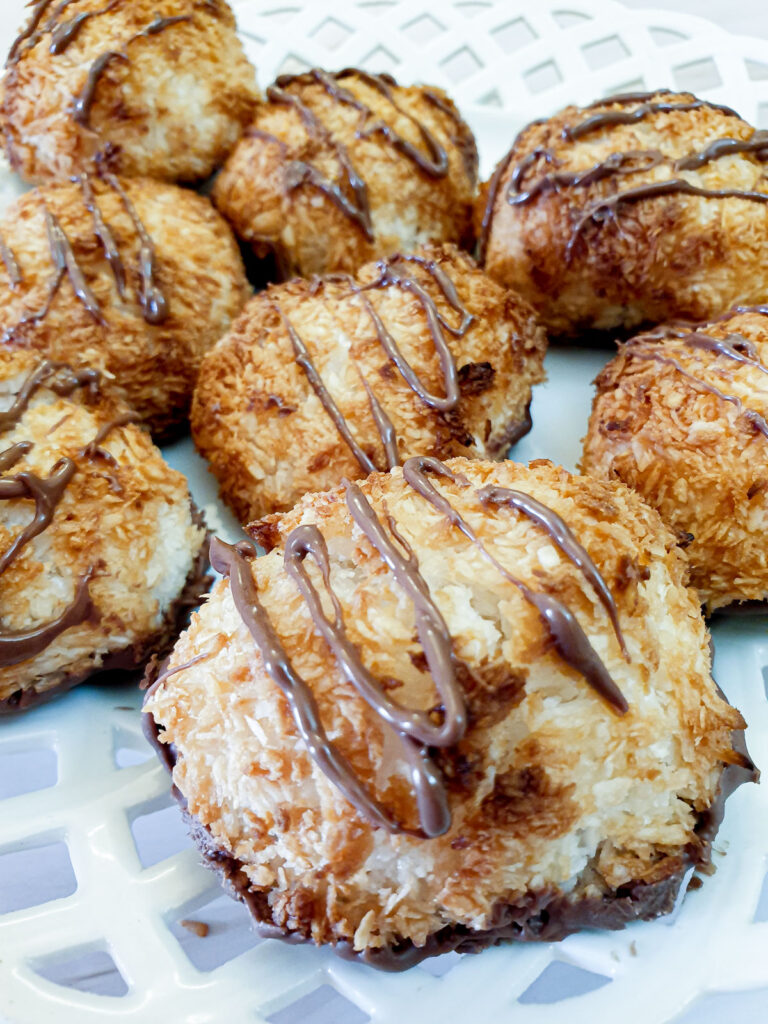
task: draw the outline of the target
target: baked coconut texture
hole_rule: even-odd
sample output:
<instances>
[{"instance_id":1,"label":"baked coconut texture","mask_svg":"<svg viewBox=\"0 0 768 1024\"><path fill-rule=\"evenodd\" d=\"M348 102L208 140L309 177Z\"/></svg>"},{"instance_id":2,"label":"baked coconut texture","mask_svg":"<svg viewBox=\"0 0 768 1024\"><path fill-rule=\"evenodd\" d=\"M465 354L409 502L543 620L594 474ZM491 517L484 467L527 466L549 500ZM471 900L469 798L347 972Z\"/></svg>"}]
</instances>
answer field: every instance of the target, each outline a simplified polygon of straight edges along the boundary
<instances>
[{"instance_id":1,"label":"baked coconut texture","mask_svg":"<svg viewBox=\"0 0 768 1024\"><path fill-rule=\"evenodd\" d=\"M258 96L254 70L245 56L237 35L234 15L225 0L39 0L31 7L30 20L11 50L0 90L0 117L10 164L30 183L67 178L89 168L97 157L116 173L172 181L193 181L205 179L223 162L252 115Z\"/></svg>"},{"instance_id":2,"label":"baked coconut texture","mask_svg":"<svg viewBox=\"0 0 768 1024\"><path fill-rule=\"evenodd\" d=\"M128 409L92 370L77 371L41 360L36 353L0 348L0 599L0 714L23 709L109 668L142 669L151 655L167 651L180 632L190 606L199 603L205 584L205 529L193 508L185 477L171 469Z\"/></svg>"},{"instance_id":3,"label":"baked coconut texture","mask_svg":"<svg viewBox=\"0 0 768 1024\"><path fill-rule=\"evenodd\" d=\"M5 244L0 269L0 335L2 343L35 349L51 359L98 368L112 381L119 394L134 407L159 440L171 435L186 423L193 387L204 352L224 334L251 294L236 242L229 228L206 198L179 187L145 179L119 179L104 172L103 176L83 176L76 182L57 183L32 190L14 202L0 221L0 236Z\"/></svg>"},{"instance_id":4,"label":"baked coconut texture","mask_svg":"<svg viewBox=\"0 0 768 1024\"><path fill-rule=\"evenodd\" d=\"M511 441L531 427L527 411L533 384L541 380L546 338L528 305L480 272L471 258L452 247L436 247L363 267L356 278L340 275L271 287L254 297L228 334L207 354L201 370L192 407L192 436L220 483L222 496L243 522L271 512L289 509L305 492L329 488L344 475L356 478L415 454L503 457Z\"/></svg>"},{"instance_id":5,"label":"baked coconut texture","mask_svg":"<svg viewBox=\"0 0 768 1024\"><path fill-rule=\"evenodd\" d=\"M180 639L145 702L146 725L166 763L206 860L247 904L266 934L317 942L383 967L402 967L447 948L474 950L505 937L551 939L588 924L613 927L670 910L688 864L706 862L724 791L751 774L740 731L745 723L712 681L709 638L676 541L656 512L622 484L572 476L553 464L413 459L399 469L304 498L293 511L252 524L248 532L270 552L259 559L215 541L211 563L226 573ZM314 745L314 759L300 733L299 724Z\"/></svg>"},{"instance_id":6,"label":"baked coconut texture","mask_svg":"<svg viewBox=\"0 0 768 1024\"><path fill-rule=\"evenodd\" d=\"M371 259L413 249L419 245L448 242L470 246L472 238L472 207L477 177L477 153L473 136L449 97L440 89L424 85L400 86L390 77L351 69L333 74L318 69L278 79L257 107L253 123L245 132L214 184L213 201L257 256L275 255L281 277L354 271Z\"/></svg>"},{"instance_id":7,"label":"baked coconut texture","mask_svg":"<svg viewBox=\"0 0 768 1024\"><path fill-rule=\"evenodd\" d=\"M585 473L624 481L653 506L685 545L691 568L691 580L709 611L733 603L768 598L768 553L765 542L768 514L768 306L762 311L732 312L709 324L671 326L631 339L599 376L581 466Z\"/></svg>"},{"instance_id":8,"label":"baked coconut texture","mask_svg":"<svg viewBox=\"0 0 768 1024\"><path fill-rule=\"evenodd\" d=\"M768 259L768 182L765 175L768 152L768 133L756 130L732 111L685 93L660 92L607 98L584 108L572 107L524 129L477 200L477 220L481 236L481 261L492 276L521 293L538 311L549 332L571 337L586 329L606 330L681 317L702 321L735 304L768 300L765 266Z\"/></svg>"}]
</instances>

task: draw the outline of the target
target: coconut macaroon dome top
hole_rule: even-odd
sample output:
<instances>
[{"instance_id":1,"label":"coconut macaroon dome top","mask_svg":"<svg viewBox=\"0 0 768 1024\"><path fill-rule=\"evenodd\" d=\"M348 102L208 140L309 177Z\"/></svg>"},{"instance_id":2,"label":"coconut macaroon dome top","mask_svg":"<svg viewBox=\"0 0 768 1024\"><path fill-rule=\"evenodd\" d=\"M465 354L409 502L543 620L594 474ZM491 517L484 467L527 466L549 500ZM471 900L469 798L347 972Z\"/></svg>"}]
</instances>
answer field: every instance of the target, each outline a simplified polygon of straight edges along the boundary
<instances>
[{"instance_id":1,"label":"coconut macaroon dome top","mask_svg":"<svg viewBox=\"0 0 768 1024\"><path fill-rule=\"evenodd\" d=\"M525 296L539 312L546 327L553 333L571 336L590 328L607 329L681 317L703 321L736 304L766 301L768 296L763 269L768 257L768 182L764 173L768 151L768 132L758 131L729 108L682 93L660 90L607 97L584 108L571 107L524 128L477 200L477 221L481 232L480 257L489 273Z\"/></svg>"},{"instance_id":2,"label":"coconut macaroon dome top","mask_svg":"<svg viewBox=\"0 0 768 1024\"><path fill-rule=\"evenodd\" d=\"M25 180L36 183L81 173L100 153L114 173L149 176L166 181L194 181L206 178L222 163L252 115L258 95L253 68L245 57L230 6L221 0L35 0L27 24L11 47L0 89L0 119L10 162Z\"/></svg>"},{"instance_id":3,"label":"coconut macaroon dome top","mask_svg":"<svg viewBox=\"0 0 768 1024\"><path fill-rule=\"evenodd\" d=\"M597 388L580 466L591 475L624 480L658 511L683 541L691 568L691 581L710 611L735 602L768 598L768 555L765 542L768 504L768 306L733 310L709 324L672 324L630 339L596 379Z\"/></svg>"},{"instance_id":4,"label":"coconut macaroon dome top","mask_svg":"<svg viewBox=\"0 0 768 1024\"><path fill-rule=\"evenodd\" d=\"M145 702L147 728L168 765L203 854L269 934L326 943L381 967L403 967L444 948L474 949L503 937L552 939L585 924L613 927L670 910L687 865L705 859L725 766L746 777L752 765L733 745L744 720L721 696L711 677L708 636L675 539L652 510L623 485L573 476L545 461L523 465L420 457L390 471L303 498L293 511L252 524L248 531L269 553L258 559L247 546L212 545L212 564L225 574L183 635Z\"/></svg>"},{"instance_id":5,"label":"coconut macaroon dome top","mask_svg":"<svg viewBox=\"0 0 768 1024\"><path fill-rule=\"evenodd\" d=\"M365 265L356 277L340 274L272 286L253 298L231 330L205 357L195 391L191 417L193 438L221 485L221 494L243 522L269 512L288 510L303 493L332 486L344 475L355 478L396 465L415 454L503 457L510 443L528 430L532 385L541 380L546 338L528 305L480 271L470 257L451 246L437 246Z\"/></svg>"},{"instance_id":6,"label":"coconut macaroon dome top","mask_svg":"<svg viewBox=\"0 0 768 1024\"><path fill-rule=\"evenodd\" d=\"M303 74L279 77L257 106L254 121L245 132L217 178L213 192L214 202L257 256L274 255L282 278L340 271L353 272L367 261L427 244L445 242L468 245L472 235L471 221L477 174L477 154L474 137L450 98L439 88L421 85L399 86L391 76L354 69L330 72L316 68Z\"/></svg>"},{"instance_id":7,"label":"coconut macaroon dome top","mask_svg":"<svg viewBox=\"0 0 768 1024\"><path fill-rule=\"evenodd\" d=\"M153 653L162 654L176 638L191 604L199 602L205 571L205 530L193 508L185 478L168 467L145 431L135 424L136 417L93 369L77 369L41 358L37 353L0 346L0 663L0 714L25 708L106 669L139 669Z\"/></svg>"},{"instance_id":8,"label":"coconut macaroon dome top","mask_svg":"<svg viewBox=\"0 0 768 1024\"><path fill-rule=\"evenodd\" d=\"M121 178L104 171L34 189L15 201L0 220L0 342L33 348L53 359L100 369L160 438L170 434L186 421L194 382L204 352L220 338L251 295L239 252L231 231L206 198L179 187L147 179Z\"/></svg>"}]
</instances>

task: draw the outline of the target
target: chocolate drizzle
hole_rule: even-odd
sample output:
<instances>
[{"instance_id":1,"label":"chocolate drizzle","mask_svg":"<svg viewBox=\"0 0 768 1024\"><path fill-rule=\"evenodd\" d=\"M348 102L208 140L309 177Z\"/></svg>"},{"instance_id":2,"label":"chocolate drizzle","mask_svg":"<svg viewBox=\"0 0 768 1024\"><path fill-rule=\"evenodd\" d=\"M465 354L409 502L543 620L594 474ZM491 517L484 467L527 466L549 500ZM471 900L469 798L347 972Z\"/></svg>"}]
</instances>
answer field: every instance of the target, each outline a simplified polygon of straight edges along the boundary
<instances>
[{"instance_id":1,"label":"chocolate drizzle","mask_svg":"<svg viewBox=\"0 0 768 1024\"><path fill-rule=\"evenodd\" d=\"M254 551L246 544L233 546L215 539L210 547L213 567L230 578L234 604L260 651L265 670L287 698L295 723L312 759L365 818L385 829L429 839L449 831L451 818L445 784L432 759L431 750L455 746L466 733L467 715L451 633L419 568L418 560L389 514L387 529L357 483L343 480L345 501L352 520L371 545L413 606L416 631L427 667L439 696L438 715L405 708L388 696L386 687L364 666L359 650L347 634L341 604L332 586L330 557L325 539L316 524L297 525L285 539L283 565L304 599L315 628L327 644L342 675L398 739L416 798L420 826L417 830L398 821L375 800L328 737L322 725L318 705L308 684L296 671L259 598L249 563ZM449 520L536 609L555 651L620 715L629 707L572 613L556 597L536 591L510 573L486 547L469 524L427 478L433 473L463 487L470 484L435 458L410 458L402 468L405 482ZM510 505L545 531L568 559L583 573L609 614L623 653L627 656L614 601L597 567L560 517L526 493L488 486L476 493L480 504ZM308 556L317 565L333 614L327 615L323 601L304 564Z\"/></svg>"},{"instance_id":2,"label":"chocolate drizzle","mask_svg":"<svg viewBox=\"0 0 768 1024\"><path fill-rule=\"evenodd\" d=\"M156 253L154 245L132 201L116 176L108 172L102 172L102 178L118 195L135 228L140 241L138 264L140 281L139 300L144 318L150 325L156 325L164 322L168 315L168 304L157 282L156 275Z\"/></svg>"},{"instance_id":3,"label":"chocolate drizzle","mask_svg":"<svg viewBox=\"0 0 768 1024\"><path fill-rule=\"evenodd\" d=\"M87 282L72 245L58 218L44 204L44 217L50 255L54 270L43 306L37 311L26 310L16 323L6 328L0 343L12 341L23 327L42 322L47 316L64 279L68 277L75 295L94 320L103 327L108 326L98 300ZM139 240L137 271L139 279L138 300L144 320L151 325L163 324L169 314L169 306L157 279L157 258L153 241L126 190L116 176L99 167L99 179L115 192L132 223ZM101 246L112 273L118 293L123 300L126 296L126 271L114 234L101 213L90 176L85 172L72 180L80 186L85 208L91 215L94 233ZM10 249L0 236L0 254L6 266L14 291L22 280L20 270Z\"/></svg>"},{"instance_id":4,"label":"chocolate drizzle","mask_svg":"<svg viewBox=\"0 0 768 1024\"><path fill-rule=\"evenodd\" d=\"M397 84L391 76L348 68L334 74L315 68L302 74L280 76L267 90L267 98L272 102L293 107L299 115L310 136L330 148L335 155L340 173L340 182L330 181L317 167L302 160L289 161L285 170L285 187L289 192L303 184L310 184L331 199L342 212L359 227L369 242L375 241L367 186L355 169L348 148L334 136L315 112L295 93L291 91L292 86L316 83L336 102L353 108L360 114L354 138L367 139L378 134L426 175L435 179L447 177L450 168L447 151L423 123L399 104L393 90ZM409 141L375 113L365 102L340 83L354 74L368 86L384 96L398 116L407 118L415 127L424 146L424 151ZM459 123L459 116L434 93L427 91L423 94L426 100ZM251 132L262 137L265 133ZM472 160L466 158L468 168Z\"/></svg>"},{"instance_id":5,"label":"chocolate drizzle","mask_svg":"<svg viewBox=\"0 0 768 1024\"><path fill-rule=\"evenodd\" d=\"M670 113L692 111L703 108L714 109L729 116L740 117L735 111L728 107L697 99L684 102L652 101L653 96L664 93L629 93L599 101L599 105L618 103L622 105L638 102L640 105L629 111L623 110L604 110L592 115L573 127L565 126L562 130L562 138L568 141L574 141L603 128L637 123L657 113Z\"/></svg>"},{"instance_id":6,"label":"chocolate drizzle","mask_svg":"<svg viewBox=\"0 0 768 1024\"><path fill-rule=\"evenodd\" d=\"M156 17L144 28L130 37L125 43L122 50L107 51L95 59L89 69L86 81L81 91L74 99L73 117L76 123L85 128L90 128L90 118L97 88L104 73L109 65L115 61L129 62L127 50L130 45L140 39L153 36L178 23L192 21L190 14L171 17ZM112 7L108 6L97 13L104 13Z\"/></svg>"},{"instance_id":7,"label":"chocolate drizzle","mask_svg":"<svg viewBox=\"0 0 768 1024\"><path fill-rule=\"evenodd\" d=\"M768 422L763 415L754 410L745 407L742 401L738 396L724 392L719 388L689 370L670 354L668 348L658 342L658 338L650 335L639 335L620 346L621 353L629 358L656 362L670 367L701 390L714 395L722 401L734 405L740 417L748 422L753 429L768 439ZM714 350L716 354L746 364L752 365L764 372L768 369L759 361L749 357L748 351L741 351L726 339L710 339L719 346L707 344L701 340L708 336L695 332L680 339L689 347Z\"/></svg>"},{"instance_id":8,"label":"chocolate drizzle","mask_svg":"<svg viewBox=\"0 0 768 1024\"><path fill-rule=\"evenodd\" d=\"M360 301L373 324L379 343L406 383L426 406L440 413L452 412L457 408L461 395L459 376L446 334L462 338L474 322L474 318L461 301L454 282L435 260L413 255L396 257L378 262L379 276L372 282L362 285L348 275L337 275L332 280L344 282L349 288L349 295ZM444 395L433 394L407 360L368 296L367 292L391 287L408 291L415 296L422 309L439 361L444 384ZM296 363L300 366L330 419L366 475L378 469L373 460L356 441L348 423L326 385L304 341L272 292L271 304L280 317L291 342ZM385 453L387 469L400 464L395 428L367 380L358 369L359 376L367 394L373 419ZM451 324L441 312L433 298L418 280L398 267L401 263L418 265L427 272L439 289L446 302L460 317L458 325ZM312 286L320 289L322 282L316 278Z\"/></svg>"},{"instance_id":9,"label":"chocolate drizzle","mask_svg":"<svg viewBox=\"0 0 768 1024\"><path fill-rule=\"evenodd\" d=\"M535 147L514 165L506 190L506 200L509 205L518 206L530 204L544 194L572 188L589 187L601 181L635 173L645 173L662 164L668 164L673 172L694 171L723 157L741 153L751 153L760 161L768 161L768 132L755 130L748 141L726 137L714 140L702 149L675 160L656 150L616 152L592 166L577 171L551 170L524 187L524 179L531 168L541 161L556 167L559 162L552 150L543 146ZM679 176L664 180L645 183L596 200L588 206L573 228L565 253L566 263L570 263L576 244L588 223L602 223L614 217L621 206L673 194L700 196L706 198L734 198L763 203L768 202L768 193L754 190L730 189L706 189ZM627 106L637 104L633 109L608 109L592 114L575 126L564 126L560 137L567 142L573 142L604 128L637 123L655 114L691 111L703 108L715 109L728 116L739 117L731 108L696 99L684 102L652 101L655 96L669 95L668 89L653 93L628 93L596 102L586 109L609 105ZM481 229L478 258L482 264L485 260L492 218L502 179L507 172L523 135L519 134L508 154L496 169L490 183ZM543 122L533 122L529 127Z\"/></svg>"},{"instance_id":10,"label":"chocolate drizzle","mask_svg":"<svg viewBox=\"0 0 768 1024\"><path fill-rule=\"evenodd\" d=\"M35 503L34 517L0 556L0 576L16 560L26 545L50 526L58 506L77 469L76 462L67 457L59 459L45 478L27 470L6 476L33 447L30 441L22 441L12 445L0 454L0 500L29 499ZM0 628L0 668L15 665L39 654L67 629L84 621L93 613L89 587L94 571L91 566L78 582L73 600L57 618L27 631L11 631ZM35 392L42 387L46 387L64 397L82 386L93 396L98 392L99 374L92 370L74 371L64 364L44 360L24 381L11 407L0 415L0 433L17 426Z\"/></svg>"},{"instance_id":11,"label":"chocolate drizzle","mask_svg":"<svg viewBox=\"0 0 768 1024\"><path fill-rule=\"evenodd\" d=\"M446 465L431 457L415 457L407 461L403 468L403 476L410 486L442 514L472 542L504 577L521 592L525 600L535 608L555 648L566 663L581 675L595 691L615 710L622 714L628 710L628 704L591 645L572 612L553 596L535 591L508 571L486 547L473 529L431 482L428 477L430 473L446 478L457 484L463 483ZM584 549L577 542L565 525L554 512L522 493L501 488L484 488L477 493L481 503L508 504L525 514L545 529L550 536L573 561L597 591L602 601L607 597L614 630L618 629L618 621L613 600L604 581ZM619 628L617 635L625 655L626 651Z\"/></svg>"},{"instance_id":12,"label":"chocolate drizzle","mask_svg":"<svg viewBox=\"0 0 768 1024\"><path fill-rule=\"evenodd\" d=\"M51 41L48 51L53 55L61 55L77 37L84 26L90 19L111 12L120 0L111 0L108 4L97 10L80 12L70 19L64 22L56 22L50 27L51 35Z\"/></svg>"},{"instance_id":13,"label":"chocolate drizzle","mask_svg":"<svg viewBox=\"0 0 768 1024\"><path fill-rule=\"evenodd\" d=\"M20 269L14 254L1 234L0 235L0 257L4 265L9 278L12 290L16 290L21 282L22 278Z\"/></svg>"}]
</instances>

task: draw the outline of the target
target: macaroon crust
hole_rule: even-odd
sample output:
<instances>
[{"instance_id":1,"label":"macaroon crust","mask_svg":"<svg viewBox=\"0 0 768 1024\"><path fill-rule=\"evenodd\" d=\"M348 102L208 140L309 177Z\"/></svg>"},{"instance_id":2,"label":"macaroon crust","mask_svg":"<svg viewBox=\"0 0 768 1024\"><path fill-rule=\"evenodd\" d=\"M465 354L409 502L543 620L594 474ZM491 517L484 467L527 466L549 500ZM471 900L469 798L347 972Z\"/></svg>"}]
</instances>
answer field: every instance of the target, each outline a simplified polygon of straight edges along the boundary
<instances>
[{"instance_id":1,"label":"macaroon crust","mask_svg":"<svg viewBox=\"0 0 768 1024\"><path fill-rule=\"evenodd\" d=\"M30 13L30 22L10 51L0 90L0 117L8 158L15 170L31 184L70 177L89 169L97 157L112 171L127 176L146 176L165 181L198 181L206 178L223 162L251 117L258 95L254 70L246 58L237 35L234 15L225 0L58 0L37 0Z\"/></svg>"},{"instance_id":2,"label":"macaroon crust","mask_svg":"<svg viewBox=\"0 0 768 1024\"><path fill-rule=\"evenodd\" d=\"M685 560L658 515L623 485L573 476L543 460L524 466L454 459L431 482L476 532L479 546L406 482L409 466L303 498L292 512L253 523L248 532L270 552L246 563L260 601L295 671L311 688L326 734L389 816L413 829L419 818L408 771L389 727L351 685L319 632L284 558L302 530L318 527L329 550L328 578L348 637L367 667L403 707L435 712L436 691L414 632L413 608L366 536L350 520L349 488L358 488L419 571L448 627L467 715L467 730L458 743L431 751L447 795L450 821L433 839L371 823L309 755L273 668L268 669L225 577L183 635L144 703L148 730L173 773L174 785L203 854L269 934L326 944L379 966L405 966L447 948L476 949L500 938L557 938L590 919L611 928L670 910L687 865L706 861L724 768L749 776L751 763L733 744L744 720L723 698L711 678L709 640L694 593L685 586ZM559 655L535 610L483 554L482 546L530 587L566 602L628 704L624 715L602 698ZM532 521L498 505L491 511L477 500L480 488L518 488L561 515L594 562L613 593L628 660L604 607L582 574ZM323 595L322 575L309 557L305 569Z\"/></svg>"},{"instance_id":3,"label":"macaroon crust","mask_svg":"<svg viewBox=\"0 0 768 1024\"><path fill-rule=\"evenodd\" d=\"M755 129L728 108L682 93L663 91L610 97L583 108L570 107L523 129L476 202L476 224L481 237L480 260L491 275L530 301L551 333L572 337L590 329L605 330L682 317L696 321L710 318L737 303L758 303L768 298L763 269L768 258L768 187L764 170L768 155L768 133Z\"/></svg>"},{"instance_id":4,"label":"macaroon crust","mask_svg":"<svg viewBox=\"0 0 768 1024\"><path fill-rule=\"evenodd\" d=\"M272 286L252 299L231 330L204 358L193 401L191 421L194 441L220 483L222 496L242 522L275 511L289 509L305 492L329 488L344 475L357 478L416 454L502 456L511 442L531 427L527 411L533 384L541 380L546 338L527 304L492 281L466 255L449 245L366 265L355 278L342 275Z\"/></svg>"}]
</instances>

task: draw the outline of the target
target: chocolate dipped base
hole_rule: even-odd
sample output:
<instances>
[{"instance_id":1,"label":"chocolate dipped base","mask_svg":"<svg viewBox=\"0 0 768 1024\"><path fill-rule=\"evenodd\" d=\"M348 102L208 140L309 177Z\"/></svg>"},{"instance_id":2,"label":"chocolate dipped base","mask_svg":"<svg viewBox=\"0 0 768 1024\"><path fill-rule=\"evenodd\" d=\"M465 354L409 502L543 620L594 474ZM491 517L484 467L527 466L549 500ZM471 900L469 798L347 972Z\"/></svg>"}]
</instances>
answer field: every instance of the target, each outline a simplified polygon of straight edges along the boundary
<instances>
[{"instance_id":1,"label":"chocolate dipped base","mask_svg":"<svg viewBox=\"0 0 768 1024\"><path fill-rule=\"evenodd\" d=\"M209 572L208 550L210 537L207 532L183 587L176 599L169 605L159 628L155 633L121 650L108 653L98 668L65 675L58 684L39 691L34 687L20 689L0 701L0 716L14 714L44 703L86 681L97 683L128 682L137 671L143 670L153 656L160 660L167 655L186 624L191 611L198 607L209 588L212 578ZM191 502L194 525L205 526L204 517L197 507ZM116 680L114 673L124 674Z\"/></svg>"},{"instance_id":2,"label":"chocolate dipped base","mask_svg":"<svg viewBox=\"0 0 768 1024\"><path fill-rule=\"evenodd\" d=\"M411 941L357 953L346 940L332 945L333 952L344 959L357 960L383 972L405 971L428 958L450 952L476 953L505 942L557 942L584 928L619 931L634 921L649 920L671 913L691 868L710 866L711 846L721 824L727 799L742 783L759 780L759 772L748 754L743 730L733 732L733 749L744 762L724 766L715 802L699 814L696 832L699 843L688 848L675 873L657 882L631 881L602 896L568 896L553 888L532 892L517 904L497 903L489 928L475 931L462 925L450 925L430 935L423 946L415 946ZM226 893L245 904L261 937L281 940L293 945L313 942L311 935L287 930L274 924L266 894L252 891L242 863L219 847L207 827L188 811L187 801L175 784L170 791L180 807L191 838L202 855L204 866L216 872ZM170 774L176 762L176 748L160 741L160 730L151 714L143 713L143 732ZM161 676L162 666L155 660L146 672L145 685L150 686Z\"/></svg>"}]
</instances>

